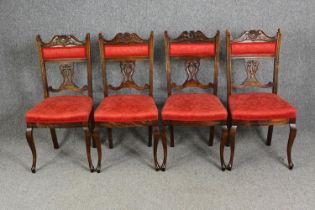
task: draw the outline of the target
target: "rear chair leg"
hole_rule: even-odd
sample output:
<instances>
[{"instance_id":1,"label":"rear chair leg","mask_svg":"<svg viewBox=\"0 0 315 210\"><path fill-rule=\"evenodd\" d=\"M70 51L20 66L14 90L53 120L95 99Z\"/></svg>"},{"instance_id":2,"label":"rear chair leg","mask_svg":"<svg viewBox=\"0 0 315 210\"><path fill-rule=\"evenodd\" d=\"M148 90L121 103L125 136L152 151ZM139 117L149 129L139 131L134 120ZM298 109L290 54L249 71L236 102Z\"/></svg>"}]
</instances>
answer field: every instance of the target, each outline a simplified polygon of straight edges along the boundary
<instances>
[{"instance_id":1,"label":"rear chair leg","mask_svg":"<svg viewBox=\"0 0 315 210\"><path fill-rule=\"evenodd\" d=\"M107 130L108 136L108 145L111 150L113 147L112 132L112 128L108 128Z\"/></svg>"},{"instance_id":2,"label":"rear chair leg","mask_svg":"<svg viewBox=\"0 0 315 210\"><path fill-rule=\"evenodd\" d=\"M215 131L215 127L213 126L211 127L210 128L210 134L209 139L208 146L213 146L214 135Z\"/></svg>"},{"instance_id":3,"label":"rear chair leg","mask_svg":"<svg viewBox=\"0 0 315 210\"><path fill-rule=\"evenodd\" d=\"M92 163L91 156L91 136L90 131L88 127L83 127L84 132L85 136L86 146L86 152L89 165L90 171L90 172L94 172L94 167Z\"/></svg>"},{"instance_id":4,"label":"rear chair leg","mask_svg":"<svg viewBox=\"0 0 315 210\"><path fill-rule=\"evenodd\" d=\"M272 125L268 127L268 131L266 145L269 146L271 145L272 136L273 130L273 126Z\"/></svg>"},{"instance_id":5,"label":"rear chair leg","mask_svg":"<svg viewBox=\"0 0 315 210\"><path fill-rule=\"evenodd\" d=\"M290 125L290 130L288 142L287 147L287 151L288 165L289 169L293 169L294 165L291 158L291 154L292 148L296 135L297 130L296 128L296 124L290 124L289 127Z\"/></svg>"},{"instance_id":6,"label":"rear chair leg","mask_svg":"<svg viewBox=\"0 0 315 210\"><path fill-rule=\"evenodd\" d=\"M224 149L228 136L228 129L226 125L222 126L222 129L220 143L220 154L221 166L221 170L225 172L226 166L224 159Z\"/></svg>"},{"instance_id":7,"label":"rear chair leg","mask_svg":"<svg viewBox=\"0 0 315 210\"><path fill-rule=\"evenodd\" d=\"M58 149L59 147L59 145L57 139L55 128L51 128L50 131L53 143L54 149Z\"/></svg>"},{"instance_id":8,"label":"rear chair leg","mask_svg":"<svg viewBox=\"0 0 315 210\"><path fill-rule=\"evenodd\" d=\"M173 147L174 147L174 126L169 126L170 136L170 146Z\"/></svg>"},{"instance_id":9,"label":"rear chair leg","mask_svg":"<svg viewBox=\"0 0 315 210\"><path fill-rule=\"evenodd\" d=\"M33 128L27 128L26 131L26 137L27 141L32 153L33 159L33 161L31 169L32 173L35 173L36 171L36 163L37 157L36 150L33 138Z\"/></svg>"},{"instance_id":10,"label":"rear chair leg","mask_svg":"<svg viewBox=\"0 0 315 210\"><path fill-rule=\"evenodd\" d=\"M227 168L229 171L232 170L234 157L235 141L236 132L237 126L233 125L234 126L231 126L229 133L229 137L230 149L231 153L230 151L230 158Z\"/></svg>"},{"instance_id":11,"label":"rear chair leg","mask_svg":"<svg viewBox=\"0 0 315 210\"><path fill-rule=\"evenodd\" d=\"M148 147L151 147L152 145L152 132L153 128L154 127L150 126L148 128L148 137L149 135L148 143Z\"/></svg>"},{"instance_id":12,"label":"rear chair leg","mask_svg":"<svg viewBox=\"0 0 315 210\"><path fill-rule=\"evenodd\" d=\"M100 173L101 169L102 154L101 143L100 139L99 128L94 128L93 134L93 138L95 142L97 148L98 156L98 161L96 169L97 174L98 173Z\"/></svg>"}]
</instances>

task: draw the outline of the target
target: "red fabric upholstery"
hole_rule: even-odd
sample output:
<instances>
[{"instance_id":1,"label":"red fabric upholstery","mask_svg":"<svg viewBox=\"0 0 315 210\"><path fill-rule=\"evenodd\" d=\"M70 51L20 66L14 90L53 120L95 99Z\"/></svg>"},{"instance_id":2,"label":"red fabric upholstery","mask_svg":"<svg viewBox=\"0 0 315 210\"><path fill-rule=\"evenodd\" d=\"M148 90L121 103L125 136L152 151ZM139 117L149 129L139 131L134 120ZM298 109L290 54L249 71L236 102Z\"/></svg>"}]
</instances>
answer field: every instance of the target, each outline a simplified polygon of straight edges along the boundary
<instances>
[{"instance_id":1,"label":"red fabric upholstery","mask_svg":"<svg viewBox=\"0 0 315 210\"><path fill-rule=\"evenodd\" d=\"M242 93L238 94L233 94L229 96L229 106L233 120L267 120L288 119L296 118L296 109L291 105L279 96L275 94L269 93Z\"/></svg>"},{"instance_id":2,"label":"red fabric upholstery","mask_svg":"<svg viewBox=\"0 0 315 210\"><path fill-rule=\"evenodd\" d=\"M206 56L214 56L215 54L215 43L211 43L207 42L203 43L199 42L200 43L170 43L169 48L169 52L170 56L189 56L193 55Z\"/></svg>"},{"instance_id":3,"label":"red fabric upholstery","mask_svg":"<svg viewBox=\"0 0 315 210\"><path fill-rule=\"evenodd\" d=\"M87 96L54 96L45 99L41 102L36 105L32 108L25 114L25 118L27 123L62 123L83 122L87 122L91 111L92 110L93 102L91 98Z\"/></svg>"},{"instance_id":4,"label":"red fabric upholstery","mask_svg":"<svg viewBox=\"0 0 315 210\"><path fill-rule=\"evenodd\" d=\"M86 51L85 46L74 46L72 47L61 47L43 48L42 51L42 55L44 60L62 59L71 58L86 58Z\"/></svg>"},{"instance_id":5,"label":"red fabric upholstery","mask_svg":"<svg viewBox=\"0 0 315 210\"><path fill-rule=\"evenodd\" d=\"M238 55L255 54L274 55L276 51L276 42L254 42L250 43L232 43L231 46L231 54L234 55Z\"/></svg>"},{"instance_id":6,"label":"red fabric upholstery","mask_svg":"<svg viewBox=\"0 0 315 210\"><path fill-rule=\"evenodd\" d=\"M225 108L217 96L211 94L195 93L182 93L180 94L176 94L169 97L166 102L163 108L162 112L162 116L163 120L186 121L204 121L227 120L227 112Z\"/></svg>"},{"instance_id":7,"label":"red fabric upholstery","mask_svg":"<svg viewBox=\"0 0 315 210\"><path fill-rule=\"evenodd\" d=\"M128 56L140 57L141 56L149 56L149 45L147 44L128 44L124 45L104 45L104 56L108 58Z\"/></svg>"},{"instance_id":8,"label":"red fabric upholstery","mask_svg":"<svg viewBox=\"0 0 315 210\"><path fill-rule=\"evenodd\" d=\"M155 103L152 97L144 95L115 95L113 96L109 96L104 99L97 108L94 115L95 122L126 122L141 121L158 120L158 111Z\"/></svg>"}]
</instances>

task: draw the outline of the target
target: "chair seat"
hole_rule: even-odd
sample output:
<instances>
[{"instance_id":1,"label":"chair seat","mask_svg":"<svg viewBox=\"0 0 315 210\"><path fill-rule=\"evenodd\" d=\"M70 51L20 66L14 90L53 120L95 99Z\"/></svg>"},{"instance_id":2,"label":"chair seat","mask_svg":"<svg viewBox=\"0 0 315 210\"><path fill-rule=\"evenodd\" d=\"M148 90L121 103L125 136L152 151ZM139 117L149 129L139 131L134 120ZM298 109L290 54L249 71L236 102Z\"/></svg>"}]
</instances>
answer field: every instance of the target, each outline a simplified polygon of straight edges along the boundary
<instances>
[{"instance_id":1,"label":"chair seat","mask_svg":"<svg viewBox=\"0 0 315 210\"><path fill-rule=\"evenodd\" d=\"M162 116L163 120L186 121L208 121L227 120L227 112L225 108L221 102L218 97L212 94L196 93L182 93L180 94L176 94L169 97L168 98L163 108L162 112Z\"/></svg>"},{"instance_id":2,"label":"chair seat","mask_svg":"<svg viewBox=\"0 0 315 210\"><path fill-rule=\"evenodd\" d=\"M238 94L233 94L229 96L229 106L233 120L267 120L288 119L296 119L296 109L290 104L279 96L275 94L271 93L240 93Z\"/></svg>"},{"instance_id":3,"label":"chair seat","mask_svg":"<svg viewBox=\"0 0 315 210\"><path fill-rule=\"evenodd\" d=\"M25 114L25 118L27 123L42 123L46 124L53 123L51 124L60 123L88 122L89 118L93 104L93 102L91 98L87 96L52 96L54 97L49 97L45 99L41 102L36 105L32 108Z\"/></svg>"},{"instance_id":4,"label":"chair seat","mask_svg":"<svg viewBox=\"0 0 315 210\"><path fill-rule=\"evenodd\" d=\"M97 122L124 122L145 121L149 121L158 120L158 110L155 103L153 98L151 96L141 95L126 95L120 94L122 95L107 96L109 97L104 98L100 104L97 108L94 115L94 120Z\"/></svg>"}]
</instances>

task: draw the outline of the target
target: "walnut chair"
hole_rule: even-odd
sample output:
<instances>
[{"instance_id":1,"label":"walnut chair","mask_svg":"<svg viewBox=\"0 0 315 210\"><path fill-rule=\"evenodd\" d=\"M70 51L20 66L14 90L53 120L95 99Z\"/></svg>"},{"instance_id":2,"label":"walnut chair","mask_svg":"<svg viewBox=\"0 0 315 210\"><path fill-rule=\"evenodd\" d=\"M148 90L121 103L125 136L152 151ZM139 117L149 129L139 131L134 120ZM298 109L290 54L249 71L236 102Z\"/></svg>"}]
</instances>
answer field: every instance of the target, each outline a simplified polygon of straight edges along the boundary
<instances>
[{"instance_id":1,"label":"walnut chair","mask_svg":"<svg viewBox=\"0 0 315 210\"><path fill-rule=\"evenodd\" d=\"M233 165L235 142L235 138L237 126L268 126L268 131L266 145L271 145L272 134L274 125L284 125L289 124L290 132L287 147L288 166L290 170L294 167L291 157L292 146L296 135L296 109L281 97L277 95L278 88L279 57L281 41L281 34L279 29L276 35L272 37L268 36L261 30L252 30L243 32L240 37L232 39L229 31L226 32L227 68L227 94L229 118L229 138L231 154L227 169L231 170ZM260 60L272 59L274 63L273 76L273 82L262 83L257 79L256 74L259 69ZM245 61L246 79L240 84L236 84L232 82L232 59L241 59ZM272 88L272 93L262 92L232 93L233 89L245 89L246 87L267 88Z\"/></svg>"},{"instance_id":2,"label":"walnut chair","mask_svg":"<svg viewBox=\"0 0 315 210\"><path fill-rule=\"evenodd\" d=\"M159 138L158 117L158 111L153 96L153 79L154 45L154 35L152 31L148 40L143 39L134 33L118 33L112 40L106 40L100 32L99 37L100 60L102 69L103 81L103 89L104 97L94 114L95 126L93 134L95 139L100 139L99 132L99 127L107 127L108 141L109 148L113 148L112 133L112 128L131 127L148 126L148 134L149 132L148 144L149 148L152 144L152 134L157 142ZM142 86L139 85L132 79L135 72L136 61L146 60L149 61L149 75L148 80L149 84L146 83ZM119 62L122 75L121 85L115 86L108 84L107 73L107 62ZM149 95L141 94L119 94L109 95L109 92L118 91L125 88L131 88L140 91L147 91ZM154 157L156 170L160 170L155 155Z\"/></svg>"},{"instance_id":3,"label":"walnut chair","mask_svg":"<svg viewBox=\"0 0 315 210\"><path fill-rule=\"evenodd\" d=\"M221 125L222 129L220 144L221 169L225 170L226 166L223 159L224 147L228 134L227 124L226 123L228 114L225 108L217 96L218 82L219 55L220 43L220 33L218 30L215 36L211 38L207 37L200 31L182 32L180 36L171 40L166 30L164 34L165 46L166 72L167 76L167 87L168 97L162 111L163 126L168 126L170 133L170 146L174 148L174 126L208 126L210 131L208 146L212 146L214 137L215 125ZM201 59L214 59L213 82L209 82L208 84L203 84L199 81L197 76L199 69ZM172 81L171 76L171 59L177 59L185 61L185 69L187 77L183 84L179 85ZM171 94L174 89L178 91L193 87L207 90L212 89L211 93L198 93L194 92ZM166 129L163 127L162 135L162 139L166 139Z\"/></svg>"},{"instance_id":4,"label":"walnut chair","mask_svg":"<svg viewBox=\"0 0 315 210\"><path fill-rule=\"evenodd\" d=\"M33 138L33 128L49 128L55 150L59 148L55 128L62 128L83 127L85 136L87 157L90 171L93 172L94 168L91 159L90 151L91 139L90 126L93 115L92 76L92 72L90 46L90 36L88 33L84 41L80 41L72 35L55 35L48 43L44 43L41 39L39 35L37 35L36 40L39 56L39 61L41 70L41 74L43 86L44 100L39 103L32 108L25 114L25 118L27 125L26 134L26 138L32 152L33 158L33 162L31 170L34 174L36 171L36 163L37 157L36 150ZM54 88L48 85L46 70L46 63L55 63L59 64L60 72L63 78L63 82L58 88ZM85 62L87 67L87 86L79 87L73 82L74 72L74 63L78 62ZM82 94L80 95L49 96L50 92L55 93L61 92L62 91L73 91ZM98 148L98 158L100 163L101 154L100 142L96 140L95 142ZM81 95L87 91L88 96Z\"/></svg>"}]
</instances>

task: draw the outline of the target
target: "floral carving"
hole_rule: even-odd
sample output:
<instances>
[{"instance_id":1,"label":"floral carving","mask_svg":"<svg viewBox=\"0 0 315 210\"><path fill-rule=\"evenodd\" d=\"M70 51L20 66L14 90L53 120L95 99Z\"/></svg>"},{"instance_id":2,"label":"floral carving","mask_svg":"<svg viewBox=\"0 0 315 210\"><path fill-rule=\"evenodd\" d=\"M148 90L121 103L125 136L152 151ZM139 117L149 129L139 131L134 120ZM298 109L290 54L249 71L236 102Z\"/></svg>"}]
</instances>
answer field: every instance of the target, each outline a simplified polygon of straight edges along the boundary
<instances>
[{"instance_id":1,"label":"floral carving","mask_svg":"<svg viewBox=\"0 0 315 210\"><path fill-rule=\"evenodd\" d=\"M173 40L175 42L186 42L203 41L211 41L212 39L207 37L200 31L185 31L181 33L180 36Z\"/></svg>"},{"instance_id":2,"label":"floral carving","mask_svg":"<svg viewBox=\"0 0 315 210\"><path fill-rule=\"evenodd\" d=\"M274 37L270 37L267 35L261 30L249 30L251 31L246 31L242 33L240 37L233 40L233 42L244 42L261 41L274 41L275 39Z\"/></svg>"},{"instance_id":3,"label":"floral carving","mask_svg":"<svg viewBox=\"0 0 315 210\"><path fill-rule=\"evenodd\" d=\"M147 43L147 40L145 40L141 38L135 33L119 33L111 40L106 42L113 43L121 44L136 43Z\"/></svg>"},{"instance_id":4,"label":"floral carving","mask_svg":"<svg viewBox=\"0 0 315 210\"><path fill-rule=\"evenodd\" d=\"M52 40L43 46L46 47L66 47L77 46L84 45L84 43L80 41L75 37L72 35L57 35L50 39Z\"/></svg>"}]
</instances>

